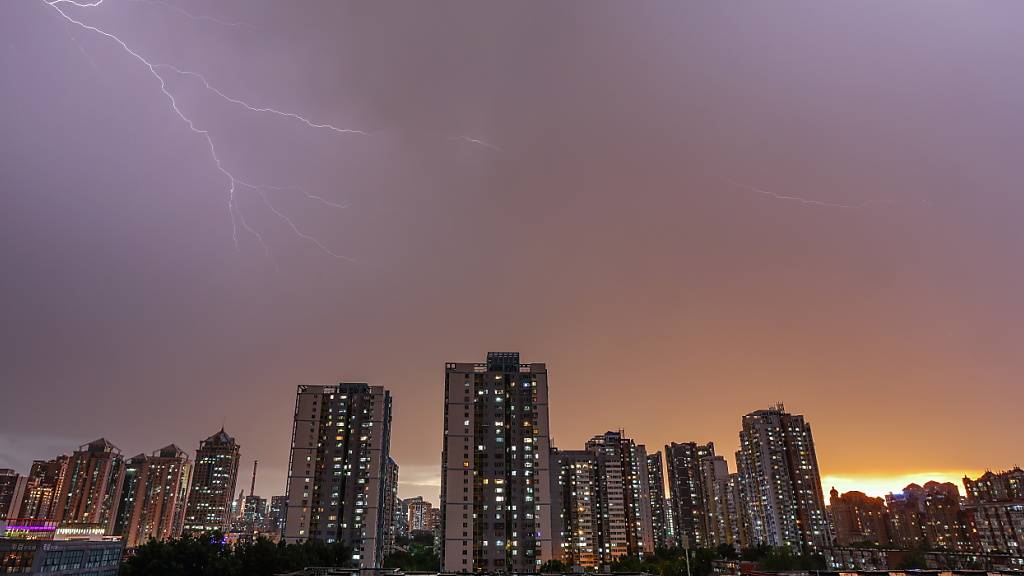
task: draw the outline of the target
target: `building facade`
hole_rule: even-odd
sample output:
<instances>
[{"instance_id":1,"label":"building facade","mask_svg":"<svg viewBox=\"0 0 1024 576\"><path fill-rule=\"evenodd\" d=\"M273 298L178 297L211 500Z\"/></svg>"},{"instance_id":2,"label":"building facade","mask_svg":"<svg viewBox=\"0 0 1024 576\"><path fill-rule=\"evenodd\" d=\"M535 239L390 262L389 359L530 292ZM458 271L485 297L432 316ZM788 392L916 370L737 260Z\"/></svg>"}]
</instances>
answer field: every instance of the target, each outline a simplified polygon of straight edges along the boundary
<instances>
[{"instance_id":1,"label":"building facade","mask_svg":"<svg viewBox=\"0 0 1024 576\"><path fill-rule=\"evenodd\" d=\"M127 467L122 489L121 508L118 513L119 522L124 521L125 525L119 532L123 537L126 547L136 547L151 539L158 540L172 539L180 536L184 527L187 500L191 481L192 463L188 455L175 445L169 445L147 456L140 455L130 460Z\"/></svg>"},{"instance_id":2,"label":"building facade","mask_svg":"<svg viewBox=\"0 0 1024 576\"><path fill-rule=\"evenodd\" d=\"M601 552L614 558L624 555L641 557L654 553L653 529L646 452L645 447L624 436L622 431L610 432L594 437L586 443L586 449L600 456L597 460L603 521L600 528L603 534L607 534L610 545ZM620 542L619 534L624 536Z\"/></svg>"},{"instance_id":3,"label":"building facade","mask_svg":"<svg viewBox=\"0 0 1024 576\"><path fill-rule=\"evenodd\" d=\"M521 364L518 353L488 352L486 363L447 363L445 369L445 393L441 507L441 546L442 570L449 572L535 572L544 561L554 558L550 462L547 368L543 363Z\"/></svg>"},{"instance_id":4,"label":"building facade","mask_svg":"<svg viewBox=\"0 0 1024 576\"><path fill-rule=\"evenodd\" d=\"M841 495L833 487L830 493L829 507L833 519L835 544L839 546L847 546L867 544L883 547L892 545L889 534L889 513L882 498L868 496L862 492L852 491Z\"/></svg>"},{"instance_id":5,"label":"building facade","mask_svg":"<svg viewBox=\"0 0 1024 576\"><path fill-rule=\"evenodd\" d=\"M923 485L909 484L902 492L887 495L886 500L889 516L890 538L896 547L906 549L922 548L931 550L951 552L974 552L979 546L971 515L961 507L959 489L953 483L928 482Z\"/></svg>"},{"instance_id":6,"label":"building facade","mask_svg":"<svg viewBox=\"0 0 1024 576\"><path fill-rule=\"evenodd\" d=\"M334 386L298 386L287 485L288 507L285 528L285 541L298 542L312 539L328 542L342 542L352 547L355 559L362 568L379 568L383 562L386 524L385 509L387 466L390 455L390 430L392 414L391 394L381 386L373 386L363 383L342 383Z\"/></svg>"},{"instance_id":7,"label":"building facade","mask_svg":"<svg viewBox=\"0 0 1024 576\"><path fill-rule=\"evenodd\" d=\"M557 474L557 488L552 490L555 497L554 505L558 511L554 514L553 531L557 536L556 558L564 563L590 570L602 566L605 549L625 550L626 543L624 520L619 522L618 543L607 542L601 529L604 518L601 493L599 455L587 450L576 450L570 451L552 450L551 463L553 475Z\"/></svg>"},{"instance_id":8,"label":"building facade","mask_svg":"<svg viewBox=\"0 0 1024 576\"><path fill-rule=\"evenodd\" d=\"M677 541L679 545L688 548L706 547L712 545L707 523L709 513L704 485L705 472L703 462L707 459L715 456L713 443L699 444L695 442L673 443L665 446L666 463L670 493L673 504L673 516Z\"/></svg>"},{"instance_id":9,"label":"building facade","mask_svg":"<svg viewBox=\"0 0 1024 576\"><path fill-rule=\"evenodd\" d=\"M665 479L662 453L658 451L647 455L647 471L651 508L653 536L655 548L667 548L673 545L670 530L670 523L667 517L665 486Z\"/></svg>"},{"instance_id":10,"label":"building facade","mask_svg":"<svg viewBox=\"0 0 1024 576\"><path fill-rule=\"evenodd\" d=\"M711 454L701 459L699 463L701 476L702 501L705 508L705 529L708 546L734 545L734 530L733 526L735 519L729 506L729 481L730 475L727 462L722 456ZM713 444L709 443L710 451L713 451Z\"/></svg>"},{"instance_id":11,"label":"building facade","mask_svg":"<svg viewBox=\"0 0 1024 576\"><path fill-rule=\"evenodd\" d=\"M1024 557L1024 470L1016 468L1000 473L987 472L975 481L964 477L964 483L967 494L966 512L977 533L978 543L982 551L989 554L1003 553L1017 557Z\"/></svg>"},{"instance_id":12,"label":"building facade","mask_svg":"<svg viewBox=\"0 0 1024 576\"><path fill-rule=\"evenodd\" d=\"M287 496L272 496L270 501L266 526L266 532L271 534L282 535L284 531L287 512Z\"/></svg>"},{"instance_id":13,"label":"building facade","mask_svg":"<svg viewBox=\"0 0 1024 576\"><path fill-rule=\"evenodd\" d=\"M58 490L67 472L69 459L65 454L52 460L38 460L33 462L25 488L21 506L17 516L29 520L55 520L57 514Z\"/></svg>"},{"instance_id":14,"label":"building facade","mask_svg":"<svg viewBox=\"0 0 1024 576\"><path fill-rule=\"evenodd\" d=\"M102 528L108 533L112 533L124 475L124 460L118 448L102 437L88 444L82 445L72 455L68 461L66 473L62 477L57 490L55 522L64 525L91 525Z\"/></svg>"},{"instance_id":15,"label":"building facade","mask_svg":"<svg viewBox=\"0 0 1024 576\"><path fill-rule=\"evenodd\" d=\"M221 430L201 442L196 457L192 472L192 480L187 503L183 531L194 534L216 531L226 532L230 529L231 519L231 506L237 479L240 457L240 447L232 436L228 436L223 428Z\"/></svg>"},{"instance_id":16,"label":"building facade","mask_svg":"<svg viewBox=\"0 0 1024 576\"><path fill-rule=\"evenodd\" d=\"M28 478L19 474L11 469L0 469L0 522L6 518L18 518L27 484Z\"/></svg>"},{"instance_id":17,"label":"building facade","mask_svg":"<svg viewBox=\"0 0 1024 576\"><path fill-rule=\"evenodd\" d=\"M72 540L27 539L0 539L0 573L37 574L45 574L49 576L117 576L120 570L123 548L122 542L115 540L78 539Z\"/></svg>"},{"instance_id":18,"label":"building facade","mask_svg":"<svg viewBox=\"0 0 1024 576\"><path fill-rule=\"evenodd\" d=\"M410 533L416 532L431 531L430 521L431 511L434 505L420 497L415 497L411 499L407 499L404 503L407 510L407 525Z\"/></svg>"},{"instance_id":19,"label":"building facade","mask_svg":"<svg viewBox=\"0 0 1024 576\"><path fill-rule=\"evenodd\" d=\"M399 466L393 458L389 457L386 464L383 486L384 492L382 514L384 525L384 557L395 552L396 542L400 529L397 522L401 508L398 496Z\"/></svg>"},{"instance_id":20,"label":"building facade","mask_svg":"<svg viewBox=\"0 0 1024 576\"><path fill-rule=\"evenodd\" d=\"M823 550L832 545L811 428L802 416L788 413L781 404L770 409L755 411L743 417L740 435L740 449L737 453L737 466L743 486L744 498L750 521L750 539L752 544L786 547L798 552L809 553Z\"/></svg>"}]
</instances>

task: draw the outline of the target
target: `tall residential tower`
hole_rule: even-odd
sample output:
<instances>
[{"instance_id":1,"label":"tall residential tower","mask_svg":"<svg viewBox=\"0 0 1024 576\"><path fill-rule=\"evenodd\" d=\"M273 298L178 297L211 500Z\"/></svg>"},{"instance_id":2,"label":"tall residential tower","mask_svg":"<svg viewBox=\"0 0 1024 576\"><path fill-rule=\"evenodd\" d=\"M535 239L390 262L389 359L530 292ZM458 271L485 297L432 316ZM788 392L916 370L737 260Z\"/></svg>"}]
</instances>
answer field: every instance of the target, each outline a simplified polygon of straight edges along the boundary
<instances>
[{"instance_id":1,"label":"tall residential tower","mask_svg":"<svg viewBox=\"0 0 1024 576\"><path fill-rule=\"evenodd\" d=\"M382 566L386 543L387 505L388 491L386 487L390 454L390 435L392 404L391 393L381 386L372 386L365 383L343 383L329 386L299 386L297 391L287 486L288 507L285 525L285 539L289 542L316 540L345 543L353 548L353 558L363 568L378 568Z\"/></svg>"},{"instance_id":2,"label":"tall residential tower","mask_svg":"<svg viewBox=\"0 0 1024 576\"><path fill-rule=\"evenodd\" d=\"M215 531L229 531L231 518L231 503L234 493L238 471L240 455L240 446L223 429L202 441L196 455L184 524L184 531L192 533Z\"/></svg>"},{"instance_id":3,"label":"tall residential tower","mask_svg":"<svg viewBox=\"0 0 1024 576\"><path fill-rule=\"evenodd\" d=\"M442 570L448 572L536 572L541 564L554 557L551 482L549 466L550 453L547 370L544 363L522 364L518 353L490 352L485 363L446 363L441 507L442 539Z\"/></svg>"},{"instance_id":4,"label":"tall residential tower","mask_svg":"<svg viewBox=\"0 0 1024 576\"><path fill-rule=\"evenodd\" d=\"M820 477L810 425L799 415L788 414L781 404L775 407L750 413L743 417L737 463L750 524L749 544L785 547L804 553L819 551L831 545L830 532L826 516Z\"/></svg>"}]
</instances>

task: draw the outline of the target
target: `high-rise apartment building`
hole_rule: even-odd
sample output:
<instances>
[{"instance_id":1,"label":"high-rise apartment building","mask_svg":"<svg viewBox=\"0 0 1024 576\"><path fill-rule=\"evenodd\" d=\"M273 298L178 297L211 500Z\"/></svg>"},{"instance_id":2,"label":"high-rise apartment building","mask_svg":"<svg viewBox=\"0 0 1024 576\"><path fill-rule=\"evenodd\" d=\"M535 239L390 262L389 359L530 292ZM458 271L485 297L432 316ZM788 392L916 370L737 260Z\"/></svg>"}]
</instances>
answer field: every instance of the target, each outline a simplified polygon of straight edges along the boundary
<instances>
[{"instance_id":1,"label":"high-rise apartment building","mask_svg":"<svg viewBox=\"0 0 1024 576\"><path fill-rule=\"evenodd\" d=\"M38 460L33 462L28 477L18 517L29 520L51 521L55 520L58 501L58 490L67 472L69 459L65 454L52 460Z\"/></svg>"},{"instance_id":2,"label":"high-rise apartment building","mask_svg":"<svg viewBox=\"0 0 1024 576\"><path fill-rule=\"evenodd\" d=\"M673 517L675 524L676 537L679 545L688 548L708 547L712 545L707 524L708 514L704 484L705 472L703 462L715 456L714 445L710 443L702 445L695 442L673 443L665 446L666 463L670 493L673 504Z\"/></svg>"},{"instance_id":3,"label":"high-rise apartment building","mask_svg":"<svg viewBox=\"0 0 1024 576\"><path fill-rule=\"evenodd\" d=\"M581 567L588 570L597 568L610 559L611 550L619 551L619 555L625 555L626 541L624 517L617 516L615 541L601 527L607 524L603 510L608 497L602 497L601 466L599 462L604 456L589 450L552 450L550 463L553 476L557 476L557 488L552 490L554 497L553 530L557 543L556 558L569 565Z\"/></svg>"},{"instance_id":4,"label":"high-rise apartment building","mask_svg":"<svg viewBox=\"0 0 1024 576\"><path fill-rule=\"evenodd\" d=\"M140 454L125 460L125 470L122 482L120 499L115 517L112 534L126 539L135 509L135 501L140 473L144 466L146 459L145 454Z\"/></svg>"},{"instance_id":5,"label":"high-rise apartment building","mask_svg":"<svg viewBox=\"0 0 1024 576\"><path fill-rule=\"evenodd\" d=\"M673 500L669 495L665 499L665 522L667 538L670 547L680 546L676 531L676 526Z\"/></svg>"},{"instance_id":6,"label":"high-rise apartment building","mask_svg":"<svg viewBox=\"0 0 1024 576\"><path fill-rule=\"evenodd\" d=\"M856 491L847 492L840 495L836 488L831 488L829 506L835 529L835 543L840 546L849 546L867 544L882 547L888 546L892 543L889 534L889 513L882 498L868 496L862 492Z\"/></svg>"},{"instance_id":7,"label":"high-rise apartment building","mask_svg":"<svg viewBox=\"0 0 1024 576\"><path fill-rule=\"evenodd\" d=\"M65 525L90 525L95 528L100 528L108 533L112 533L124 475L124 460L118 448L103 438L81 446L69 459L66 472L63 476L57 490L55 522Z\"/></svg>"},{"instance_id":8,"label":"high-rise apartment building","mask_svg":"<svg viewBox=\"0 0 1024 576\"><path fill-rule=\"evenodd\" d=\"M963 479L967 494L966 512L977 532L978 541L981 551L989 554L1000 553L1019 558L1024 557L1024 470L1016 468L1000 473L987 472L975 481L968 478Z\"/></svg>"},{"instance_id":9,"label":"high-rise apartment building","mask_svg":"<svg viewBox=\"0 0 1024 576\"><path fill-rule=\"evenodd\" d=\"M644 447L623 436L622 432L607 432L588 441L585 450L553 450L551 457L554 501L553 528L556 558L570 564L590 568L605 566L623 556L643 556L653 552L655 544L648 456Z\"/></svg>"},{"instance_id":10,"label":"high-rise apartment building","mask_svg":"<svg viewBox=\"0 0 1024 576\"><path fill-rule=\"evenodd\" d=\"M646 451L644 445L638 445L622 433L609 431L600 436L596 436L587 442L586 449L602 456L598 461L601 487L600 495L605 523L601 528L603 532L615 536L619 531L620 517L625 538L622 549L617 546L604 551L618 558L620 550L629 556L643 556L654 552L654 545Z\"/></svg>"},{"instance_id":11,"label":"high-rise apartment building","mask_svg":"<svg viewBox=\"0 0 1024 576\"><path fill-rule=\"evenodd\" d=\"M672 544L669 527L669 521L667 517L665 487L665 479L662 455L659 451L652 454L647 455L647 473L651 505L651 509L654 543L656 548L667 548Z\"/></svg>"},{"instance_id":12,"label":"high-rise apartment building","mask_svg":"<svg viewBox=\"0 0 1024 576\"><path fill-rule=\"evenodd\" d=\"M738 473L730 473L728 479L728 489L726 506L730 520L730 527L732 531L732 543L734 548L738 550L750 546L750 524L748 510L744 497L742 480Z\"/></svg>"},{"instance_id":13,"label":"high-rise apartment building","mask_svg":"<svg viewBox=\"0 0 1024 576\"><path fill-rule=\"evenodd\" d=\"M971 552L977 550L979 546L971 515L961 508L959 490L955 484L931 481L923 485L909 484L901 493L889 494L886 499L889 514L891 539L896 546L902 548L923 548L940 551L957 552Z\"/></svg>"},{"instance_id":14,"label":"high-rise apartment building","mask_svg":"<svg viewBox=\"0 0 1024 576\"><path fill-rule=\"evenodd\" d=\"M967 498L969 502L1007 502L1024 501L1024 470L1016 467L1010 470L999 473L988 471L977 479L973 480L967 477L963 478Z\"/></svg>"},{"instance_id":15,"label":"high-rise apartment building","mask_svg":"<svg viewBox=\"0 0 1024 576\"><path fill-rule=\"evenodd\" d=\"M736 520L731 514L729 506L729 471L727 462L722 456L711 454L701 459L699 463L701 478L702 499L705 510L705 528L708 546L730 545L734 544L734 530L733 525ZM713 453L713 444L708 443L709 450Z\"/></svg>"},{"instance_id":16,"label":"high-rise apartment building","mask_svg":"<svg viewBox=\"0 0 1024 576\"><path fill-rule=\"evenodd\" d=\"M391 520L385 517L385 485L390 454L390 435L392 404L390 393L381 386L373 386L363 383L343 383L329 386L299 386L297 390L287 487L288 505L284 539L289 542L315 540L344 543L353 548L354 558L362 568L377 568L382 565L385 545L385 525Z\"/></svg>"},{"instance_id":17,"label":"high-rise apartment building","mask_svg":"<svg viewBox=\"0 0 1024 576\"><path fill-rule=\"evenodd\" d=\"M750 518L751 544L785 547L804 553L826 549L831 542L811 428L802 416L789 414L781 404L773 408L753 412L743 417L740 435L740 449L737 453L737 466L742 482L746 505Z\"/></svg>"},{"instance_id":18,"label":"high-rise apartment building","mask_svg":"<svg viewBox=\"0 0 1024 576\"><path fill-rule=\"evenodd\" d=\"M178 537L183 530L188 494L191 483L192 464L188 455L175 445L169 445L147 456L141 454L128 460L125 467L120 500L113 533L121 536L127 548L138 546L151 539L162 540Z\"/></svg>"},{"instance_id":19,"label":"high-rise apartment building","mask_svg":"<svg viewBox=\"0 0 1024 576\"><path fill-rule=\"evenodd\" d=\"M384 493L382 513L384 524L384 557L394 552L400 529L397 522L401 507L398 496L399 466L393 458L389 457L387 460L383 484Z\"/></svg>"},{"instance_id":20,"label":"high-rise apartment building","mask_svg":"<svg viewBox=\"0 0 1024 576\"><path fill-rule=\"evenodd\" d=\"M222 429L201 442L197 451L192 473L192 481L189 493L184 524L184 531L191 533L218 531L225 532L229 530L231 521L231 507L237 479L240 456L240 445Z\"/></svg>"},{"instance_id":21,"label":"high-rise apartment building","mask_svg":"<svg viewBox=\"0 0 1024 576\"><path fill-rule=\"evenodd\" d=\"M903 492L887 494L885 497L889 520L889 537L894 547L901 549L918 549L924 547L925 539L918 495L919 486L913 483Z\"/></svg>"},{"instance_id":22,"label":"high-rise apartment building","mask_svg":"<svg viewBox=\"0 0 1024 576\"><path fill-rule=\"evenodd\" d=\"M284 531L287 511L287 496L272 496L270 501L265 531L271 534L282 535Z\"/></svg>"},{"instance_id":23,"label":"high-rise apartment building","mask_svg":"<svg viewBox=\"0 0 1024 576\"><path fill-rule=\"evenodd\" d=\"M263 532L267 519L267 508L268 504L266 498L251 494L245 497L242 514L240 521L240 526L243 531L251 534Z\"/></svg>"},{"instance_id":24,"label":"high-rise apartment building","mask_svg":"<svg viewBox=\"0 0 1024 576\"><path fill-rule=\"evenodd\" d=\"M433 506L430 502L426 501L421 497L416 497L405 501L405 506L407 509L407 524L409 532L430 531L430 513Z\"/></svg>"},{"instance_id":25,"label":"high-rise apartment building","mask_svg":"<svg viewBox=\"0 0 1024 576\"><path fill-rule=\"evenodd\" d=\"M443 570L449 572L533 572L554 555L551 487L547 368L543 363L521 364L518 353L488 353L485 363L446 363L441 508L441 553Z\"/></svg>"},{"instance_id":26,"label":"high-rise apartment building","mask_svg":"<svg viewBox=\"0 0 1024 576\"><path fill-rule=\"evenodd\" d=\"M24 496L25 489L27 484L27 477L20 475L12 469L0 469L0 522L7 518L17 518L19 514Z\"/></svg>"}]
</instances>

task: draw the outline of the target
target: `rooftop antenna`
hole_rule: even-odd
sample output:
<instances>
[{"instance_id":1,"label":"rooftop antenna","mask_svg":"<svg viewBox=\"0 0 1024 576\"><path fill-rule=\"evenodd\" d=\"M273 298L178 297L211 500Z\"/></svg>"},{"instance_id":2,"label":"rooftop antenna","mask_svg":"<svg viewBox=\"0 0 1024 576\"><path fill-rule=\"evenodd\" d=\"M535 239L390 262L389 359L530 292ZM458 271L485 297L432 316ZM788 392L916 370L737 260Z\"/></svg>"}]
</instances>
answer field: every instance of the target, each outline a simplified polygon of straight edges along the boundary
<instances>
[{"instance_id":1,"label":"rooftop antenna","mask_svg":"<svg viewBox=\"0 0 1024 576\"><path fill-rule=\"evenodd\" d=\"M250 494L250 496L254 495L255 491L256 474L257 472L258 460L257 458L254 462L252 476Z\"/></svg>"}]
</instances>

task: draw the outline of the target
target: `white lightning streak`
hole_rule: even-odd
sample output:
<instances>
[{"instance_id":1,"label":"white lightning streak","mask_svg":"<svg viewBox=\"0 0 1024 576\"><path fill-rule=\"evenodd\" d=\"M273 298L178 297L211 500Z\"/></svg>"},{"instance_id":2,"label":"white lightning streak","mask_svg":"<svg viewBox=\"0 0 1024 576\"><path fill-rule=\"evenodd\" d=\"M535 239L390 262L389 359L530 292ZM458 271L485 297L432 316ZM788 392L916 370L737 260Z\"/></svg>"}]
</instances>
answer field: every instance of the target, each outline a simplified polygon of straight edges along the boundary
<instances>
[{"instance_id":1,"label":"white lightning streak","mask_svg":"<svg viewBox=\"0 0 1024 576\"><path fill-rule=\"evenodd\" d=\"M240 184L251 189L260 189L276 191L290 192L298 192L310 200L316 201L327 206L338 209L347 209L349 205L336 203L326 199L318 195L313 194L300 187L294 186L278 186L262 184L255 184L238 180Z\"/></svg>"},{"instance_id":2,"label":"white lightning streak","mask_svg":"<svg viewBox=\"0 0 1024 576\"><path fill-rule=\"evenodd\" d=\"M183 70L172 65L159 63L154 65L155 68L167 68L178 74L198 78L208 90L225 100L254 112L267 113L289 118L296 120L312 128L327 129L338 133L347 134L368 135L362 130L341 128L328 123L318 123L296 113L288 112L268 107L262 107L254 106L242 100L229 96L217 88L211 85L203 75L192 71Z\"/></svg>"},{"instance_id":3,"label":"white lightning streak","mask_svg":"<svg viewBox=\"0 0 1024 576\"><path fill-rule=\"evenodd\" d=\"M779 200L795 202L806 205L835 208L844 209L859 209L878 204L891 204L891 202L885 201L867 201L854 204L838 202L832 202L802 197L797 196L780 194L756 187L740 183L730 179L724 179L731 185L752 192Z\"/></svg>"},{"instance_id":4,"label":"white lightning streak","mask_svg":"<svg viewBox=\"0 0 1024 576\"><path fill-rule=\"evenodd\" d=\"M258 29L258 27L250 23L241 21L225 21L204 15L196 15L177 5L163 0L127 0L128 2L151 4L163 6L188 18L194 21L206 21L227 27L246 27L254 29Z\"/></svg>"},{"instance_id":5,"label":"white lightning streak","mask_svg":"<svg viewBox=\"0 0 1024 576\"><path fill-rule=\"evenodd\" d=\"M267 197L262 187L252 187L247 184L240 182L244 186L250 187L256 191L270 211L283 220L292 230L296 235L312 243L325 253L333 258L352 262L356 262L352 258L336 253L326 246L316 238L305 233L300 230L293 220L273 206L273 205Z\"/></svg>"},{"instance_id":6,"label":"white lightning streak","mask_svg":"<svg viewBox=\"0 0 1024 576\"><path fill-rule=\"evenodd\" d=\"M87 8L100 6L104 0L96 0L92 2L82 2L75 0L53 0L46 2L52 6L65 3L71 4L77 7Z\"/></svg>"},{"instance_id":7,"label":"white lightning streak","mask_svg":"<svg viewBox=\"0 0 1024 576\"><path fill-rule=\"evenodd\" d=\"M482 140L465 136L459 136L458 139L493 150L498 152L502 152L502 149L494 145Z\"/></svg>"},{"instance_id":8,"label":"white lightning streak","mask_svg":"<svg viewBox=\"0 0 1024 576\"><path fill-rule=\"evenodd\" d=\"M223 99L256 112L264 112L294 119L314 128L325 128L341 133L366 134L361 131L344 129L328 124L317 124L300 115L269 108L255 107L239 99L229 97L208 83L202 75L164 64L153 64L116 35L76 19L64 11L60 5L67 4L82 8L97 7L105 0L84 1L74 0L42 0L52 8L68 23L102 36L114 42L133 58L142 63L159 84L160 91L167 99L172 110L191 131L203 137L206 142L216 169L228 180L228 210L232 225L232 236L237 249L239 244L238 229L240 222L241 228L254 236L269 256L269 248L262 235L248 224L236 200L236 191L239 186L250 188L256 191L270 210L287 223L296 235L313 243L326 253L337 259L352 260L331 250L315 238L301 231L289 217L275 208L266 197L262 189L289 190L298 190L308 198L336 208L345 207L307 192L303 189L255 185L241 180L223 166L213 139L208 130L198 127L191 118L182 111L174 95L167 87L166 80L157 69L165 66L179 74L190 75L201 79L205 86Z\"/></svg>"}]
</instances>

